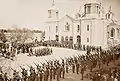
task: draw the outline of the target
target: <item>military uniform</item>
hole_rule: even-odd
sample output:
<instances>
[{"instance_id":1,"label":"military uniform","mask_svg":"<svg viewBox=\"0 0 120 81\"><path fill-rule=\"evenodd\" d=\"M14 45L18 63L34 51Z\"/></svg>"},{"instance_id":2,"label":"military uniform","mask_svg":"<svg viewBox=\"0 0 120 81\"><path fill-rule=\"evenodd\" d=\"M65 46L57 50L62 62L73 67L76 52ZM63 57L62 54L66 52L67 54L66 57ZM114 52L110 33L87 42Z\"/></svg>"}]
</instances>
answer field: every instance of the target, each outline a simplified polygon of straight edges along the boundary
<instances>
[{"instance_id":1,"label":"military uniform","mask_svg":"<svg viewBox=\"0 0 120 81\"><path fill-rule=\"evenodd\" d=\"M76 64L76 73L79 74L79 66L80 66L78 61Z\"/></svg>"},{"instance_id":2,"label":"military uniform","mask_svg":"<svg viewBox=\"0 0 120 81\"><path fill-rule=\"evenodd\" d=\"M35 81L36 77L35 69L32 67L30 69L30 81Z\"/></svg>"},{"instance_id":3,"label":"military uniform","mask_svg":"<svg viewBox=\"0 0 120 81\"><path fill-rule=\"evenodd\" d=\"M53 72L53 79L57 78L54 76L56 76L57 66L56 60L55 62L54 60Z\"/></svg>"},{"instance_id":4,"label":"military uniform","mask_svg":"<svg viewBox=\"0 0 120 81\"><path fill-rule=\"evenodd\" d=\"M27 81L28 76L27 71L28 70L23 69L22 74L22 79L23 81Z\"/></svg>"},{"instance_id":5,"label":"military uniform","mask_svg":"<svg viewBox=\"0 0 120 81\"><path fill-rule=\"evenodd\" d=\"M2 75L2 73L0 73L0 81L4 81L4 79Z\"/></svg>"},{"instance_id":6,"label":"military uniform","mask_svg":"<svg viewBox=\"0 0 120 81\"><path fill-rule=\"evenodd\" d=\"M65 66L64 59L62 59L62 64L61 68L62 72L62 78L64 78L65 72Z\"/></svg>"},{"instance_id":7,"label":"military uniform","mask_svg":"<svg viewBox=\"0 0 120 81\"><path fill-rule=\"evenodd\" d=\"M66 63L66 73L68 73L68 68L69 70L68 66L68 63Z\"/></svg>"},{"instance_id":8,"label":"military uniform","mask_svg":"<svg viewBox=\"0 0 120 81\"><path fill-rule=\"evenodd\" d=\"M9 80L6 72L4 75L4 81L8 81ZM0 81L1 81L1 80L0 79Z\"/></svg>"},{"instance_id":9,"label":"military uniform","mask_svg":"<svg viewBox=\"0 0 120 81\"><path fill-rule=\"evenodd\" d=\"M44 81L46 81L46 77L45 68L44 71L43 75Z\"/></svg>"},{"instance_id":10,"label":"military uniform","mask_svg":"<svg viewBox=\"0 0 120 81\"><path fill-rule=\"evenodd\" d=\"M84 65L81 65L81 80L83 80L84 70Z\"/></svg>"},{"instance_id":11,"label":"military uniform","mask_svg":"<svg viewBox=\"0 0 120 81\"><path fill-rule=\"evenodd\" d=\"M40 81L44 80L43 79L43 73L41 69L39 73Z\"/></svg>"},{"instance_id":12,"label":"military uniform","mask_svg":"<svg viewBox=\"0 0 120 81\"><path fill-rule=\"evenodd\" d=\"M61 81L59 80L60 76L60 65L58 65L57 68L57 73L56 71L57 77L57 81Z\"/></svg>"},{"instance_id":13,"label":"military uniform","mask_svg":"<svg viewBox=\"0 0 120 81\"><path fill-rule=\"evenodd\" d=\"M50 71L50 81L52 81L53 75L53 66L51 64Z\"/></svg>"},{"instance_id":14,"label":"military uniform","mask_svg":"<svg viewBox=\"0 0 120 81\"><path fill-rule=\"evenodd\" d=\"M20 81L21 79L21 78L18 73L19 72L14 71L13 76L13 77L12 81Z\"/></svg>"},{"instance_id":15,"label":"military uniform","mask_svg":"<svg viewBox=\"0 0 120 81\"><path fill-rule=\"evenodd\" d=\"M61 79L62 70L62 66L60 64L60 77Z\"/></svg>"},{"instance_id":16,"label":"military uniform","mask_svg":"<svg viewBox=\"0 0 120 81\"><path fill-rule=\"evenodd\" d=\"M53 67L53 79L55 79L56 71L56 67L54 65Z\"/></svg>"},{"instance_id":17,"label":"military uniform","mask_svg":"<svg viewBox=\"0 0 120 81\"><path fill-rule=\"evenodd\" d=\"M66 67L62 66L62 77L65 78L64 75L65 77L65 68Z\"/></svg>"},{"instance_id":18,"label":"military uniform","mask_svg":"<svg viewBox=\"0 0 120 81\"><path fill-rule=\"evenodd\" d=\"M84 72L86 68L85 67L85 61L81 60L81 63L80 72L83 77Z\"/></svg>"},{"instance_id":19,"label":"military uniform","mask_svg":"<svg viewBox=\"0 0 120 81\"><path fill-rule=\"evenodd\" d=\"M75 73L75 63L73 61L72 66L72 72Z\"/></svg>"},{"instance_id":20,"label":"military uniform","mask_svg":"<svg viewBox=\"0 0 120 81\"><path fill-rule=\"evenodd\" d=\"M37 76L36 81L42 81L43 79L43 72L42 68L39 68L37 74Z\"/></svg>"},{"instance_id":21,"label":"military uniform","mask_svg":"<svg viewBox=\"0 0 120 81\"><path fill-rule=\"evenodd\" d=\"M44 81L48 81L49 75L49 67L47 65L45 73L46 77L46 80Z\"/></svg>"}]
</instances>

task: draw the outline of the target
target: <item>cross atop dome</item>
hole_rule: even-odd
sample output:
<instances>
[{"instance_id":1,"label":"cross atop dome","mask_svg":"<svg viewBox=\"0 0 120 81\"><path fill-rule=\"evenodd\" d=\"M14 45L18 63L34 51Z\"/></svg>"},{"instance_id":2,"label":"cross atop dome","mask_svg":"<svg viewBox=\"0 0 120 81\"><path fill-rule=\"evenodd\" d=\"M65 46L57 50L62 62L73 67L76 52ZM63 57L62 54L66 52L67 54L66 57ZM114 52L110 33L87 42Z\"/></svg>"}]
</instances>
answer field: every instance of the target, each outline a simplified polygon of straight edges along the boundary
<instances>
[{"instance_id":1,"label":"cross atop dome","mask_svg":"<svg viewBox=\"0 0 120 81\"><path fill-rule=\"evenodd\" d=\"M109 12L111 12L111 5L109 8Z\"/></svg>"},{"instance_id":2,"label":"cross atop dome","mask_svg":"<svg viewBox=\"0 0 120 81\"><path fill-rule=\"evenodd\" d=\"M59 13L59 9L55 6L55 2L56 1L52 0L52 5L48 10L48 14L49 14L48 18L51 18L49 19L54 18L58 19Z\"/></svg>"},{"instance_id":3,"label":"cross atop dome","mask_svg":"<svg viewBox=\"0 0 120 81\"><path fill-rule=\"evenodd\" d=\"M52 5L53 7L55 5L54 0L53 0Z\"/></svg>"},{"instance_id":4,"label":"cross atop dome","mask_svg":"<svg viewBox=\"0 0 120 81\"><path fill-rule=\"evenodd\" d=\"M113 20L114 13L112 12L111 7L110 5L108 12L106 14L106 19Z\"/></svg>"},{"instance_id":5,"label":"cross atop dome","mask_svg":"<svg viewBox=\"0 0 120 81\"><path fill-rule=\"evenodd\" d=\"M52 0L52 6L47 10L52 10L56 11L60 10L55 6L55 0Z\"/></svg>"}]
</instances>

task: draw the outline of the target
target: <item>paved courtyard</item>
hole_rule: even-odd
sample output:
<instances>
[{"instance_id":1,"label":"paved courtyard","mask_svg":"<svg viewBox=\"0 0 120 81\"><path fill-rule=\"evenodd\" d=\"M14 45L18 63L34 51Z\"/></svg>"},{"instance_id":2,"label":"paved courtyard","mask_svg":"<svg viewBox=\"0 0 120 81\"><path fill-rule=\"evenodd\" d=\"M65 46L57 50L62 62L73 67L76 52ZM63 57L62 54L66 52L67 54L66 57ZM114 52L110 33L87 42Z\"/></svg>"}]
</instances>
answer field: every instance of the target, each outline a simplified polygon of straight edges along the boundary
<instances>
[{"instance_id":1,"label":"paved courtyard","mask_svg":"<svg viewBox=\"0 0 120 81\"><path fill-rule=\"evenodd\" d=\"M19 72L21 72L22 71L20 67L21 66L27 69L28 71L29 69L28 64L30 66L31 65L36 68L35 64L34 63L41 65L39 64L44 63L46 63L46 61L53 60L58 59L56 60L61 60L61 58L63 58L73 56L77 56L77 54L83 55L81 54L86 54L86 51L81 51L70 49L60 48L52 47L53 51L53 54L51 55L37 57L35 56L30 56L32 57L26 56L29 54L25 53L27 54L21 54L15 55L17 56L13 59L15 60L13 61L9 59L7 59L3 57L0 58L0 66L4 67L3 68L3 71L6 72L11 76L12 75L10 67L18 71ZM39 48L38 46L37 48ZM69 76L69 74L67 75ZM69 77L67 78L69 79ZM71 77L70 79L72 79Z\"/></svg>"}]
</instances>

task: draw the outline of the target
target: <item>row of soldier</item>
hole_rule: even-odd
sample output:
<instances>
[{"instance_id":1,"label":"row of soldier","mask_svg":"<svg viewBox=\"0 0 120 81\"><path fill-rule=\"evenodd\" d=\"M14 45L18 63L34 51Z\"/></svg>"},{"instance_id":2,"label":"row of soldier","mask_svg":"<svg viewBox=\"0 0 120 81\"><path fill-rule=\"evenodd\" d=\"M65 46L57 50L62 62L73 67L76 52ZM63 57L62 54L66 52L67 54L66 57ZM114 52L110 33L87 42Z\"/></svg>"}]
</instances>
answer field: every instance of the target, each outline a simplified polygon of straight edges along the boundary
<instances>
[{"instance_id":1,"label":"row of soldier","mask_svg":"<svg viewBox=\"0 0 120 81\"><path fill-rule=\"evenodd\" d=\"M55 46L52 42L52 44L48 44L49 46L54 47L60 47L72 49L79 50L88 50L95 51L103 49L100 47L102 46L92 46L86 45L76 44L72 45L74 44L68 44L70 43L65 44L61 43L62 44L58 43L60 44L55 44ZM45 46L44 44L43 46ZM47 46L47 45L46 44L46 46Z\"/></svg>"},{"instance_id":2,"label":"row of soldier","mask_svg":"<svg viewBox=\"0 0 120 81\"><path fill-rule=\"evenodd\" d=\"M52 48L45 47L47 48L40 48L34 49L36 48L32 49L34 48L30 48L30 52L29 53L30 57L32 55L38 56L42 56L51 55L53 53Z\"/></svg>"},{"instance_id":3,"label":"row of soldier","mask_svg":"<svg viewBox=\"0 0 120 81\"><path fill-rule=\"evenodd\" d=\"M52 81L52 79L57 79L57 81L60 81L60 78L64 78L63 79L65 78L65 73L69 73L69 65L67 61L65 65L65 61L63 59L61 65L59 61L60 60L55 60L57 61L52 62L54 61L49 62L48 61L46 65L44 62L44 65L43 63L41 67L39 64L34 64L37 66L37 70L34 70L36 69L31 66L27 66L31 69L29 70L30 74L28 77L28 73L26 69L25 71L25 68L21 67L22 71L21 74L22 72L22 78L19 78L21 77L17 75L19 74L15 71L14 70L13 76L13 80L16 81L17 80L18 81L22 80L23 81L48 81L49 78L49 81Z\"/></svg>"},{"instance_id":4,"label":"row of soldier","mask_svg":"<svg viewBox=\"0 0 120 81\"><path fill-rule=\"evenodd\" d=\"M71 68L73 73L81 74L81 78L83 81L83 76L85 71L87 70L85 69L90 69L90 72L94 71L93 70L93 68L99 67L99 69L101 69L103 64L105 64L106 62L107 66L110 60L111 62L111 53L103 52L99 53L101 54L95 54L79 55L78 53L78 56L70 57L63 59L61 60L63 61L57 60L51 60L46 63L47 64L43 63L37 64L33 63L36 65L37 69L37 70L31 66L28 65L29 69L30 67L29 73L30 71L30 75L28 75L28 71L25 68L21 67L22 71L21 74L22 72L22 78L19 77L19 74L15 71L14 70L13 77L13 81L20 81L22 79L22 81L48 81L48 78L51 81L53 80L51 79L57 79L57 81L59 81L61 77L64 78L65 78L65 74L70 72L69 68ZM105 60L106 59L108 60ZM40 65L41 64L43 65Z\"/></svg>"}]
</instances>

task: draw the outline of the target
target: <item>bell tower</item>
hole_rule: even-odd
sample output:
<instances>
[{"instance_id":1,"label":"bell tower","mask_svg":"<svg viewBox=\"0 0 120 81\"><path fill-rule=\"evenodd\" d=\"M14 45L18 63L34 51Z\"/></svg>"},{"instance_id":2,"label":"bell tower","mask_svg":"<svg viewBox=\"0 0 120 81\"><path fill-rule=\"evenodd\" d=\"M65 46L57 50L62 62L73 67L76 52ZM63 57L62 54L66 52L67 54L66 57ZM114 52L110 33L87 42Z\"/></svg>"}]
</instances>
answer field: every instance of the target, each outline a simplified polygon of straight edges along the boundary
<instances>
[{"instance_id":1,"label":"bell tower","mask_svg":"<svg viewBox=\"0 0 120 81\"><path fill-rule=\"evenodd\" d=\"M111 9L111 5L109 8L109 10L106 15L106 19L110 21L114 20L113 19L113 13Z\"/></svg>"},{"instance_id":2,"label":"bell tower","mask_svg":"<svg viewBox=\"0 0 120 81\"><path fill-rule=\"evenodd\" d=\"M52 1L52 5L48 10L48 17L46 22L46 26L47 26L45 34L46 36L45 35L45 40L55 40L59 41L59 37L58 33L59 29L59 10L55 5L55 1L54 0Z\"/></svg>"},{"instance_id":3,"label":"bell tower","mask_svg":"<svg viewBox=\"0 0 120 81\"><path fill-rule=\"evenodd\" d=\"M58 19L59 17L59 11L55 5L55 4L54 0L53 0L52 5L53 6L49 9L48 10L48 18L51 19Z\"/></svg>"},{"instance_id":4,"label":"bell tower","mask_svg":"<svg viewBox=\"0 0 120 81\"><path fill-rule=\"evenodd\" d=\"M99 17L100 16L100 12L101 4L93 0L89 0L84 6L84 13L86 17L94 17L92 18L96 17Z\"/></svg>"}]
</instances>

